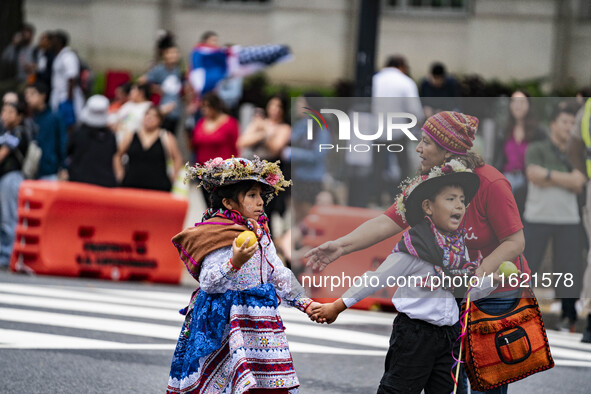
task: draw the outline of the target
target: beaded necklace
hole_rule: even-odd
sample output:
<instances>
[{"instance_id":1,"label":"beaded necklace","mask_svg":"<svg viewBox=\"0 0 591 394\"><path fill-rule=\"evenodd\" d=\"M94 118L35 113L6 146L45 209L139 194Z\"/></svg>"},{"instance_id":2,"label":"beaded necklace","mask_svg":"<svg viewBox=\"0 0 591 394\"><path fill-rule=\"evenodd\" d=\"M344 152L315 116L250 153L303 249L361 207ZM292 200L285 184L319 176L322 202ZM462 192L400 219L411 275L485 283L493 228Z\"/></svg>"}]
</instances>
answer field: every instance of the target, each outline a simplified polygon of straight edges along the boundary
<instances>
[{"instance_id":1,"label":"beaded necklace","mask_svg":"<svg viewBox=\"0 0 591 394\"><path fill-rule=\"evenodd\" d=\"M217 210L210 208L204 212L202 219L202 223L209 219L216 217L223 217L230 220L235 223L241 225L246 226L249 230L254 232L258 241L260 241L264 233L269 234L268 225L269 220L265 213L261 214L256 222L257 226L253 224L254 220L249 220L245 218L236 210L230 210L222 208ZM196 226L202 224L196 222Z\"/></svg>"}]
</instances>

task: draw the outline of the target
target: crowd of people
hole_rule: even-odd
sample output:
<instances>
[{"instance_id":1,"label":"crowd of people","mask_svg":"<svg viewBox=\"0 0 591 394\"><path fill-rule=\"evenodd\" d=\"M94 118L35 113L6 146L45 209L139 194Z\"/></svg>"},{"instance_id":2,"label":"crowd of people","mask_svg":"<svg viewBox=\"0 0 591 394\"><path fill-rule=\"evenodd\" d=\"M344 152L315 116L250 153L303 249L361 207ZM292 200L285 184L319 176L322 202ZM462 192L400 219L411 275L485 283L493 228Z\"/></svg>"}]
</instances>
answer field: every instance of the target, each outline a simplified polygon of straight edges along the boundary
<instances>
[{"instance_id":1,"label":"crowd of people","mask_svg":"<svg viewBox=\"0 0 591 394\"><path fill-rule=\"evenodd\" d=\"M8 266L17 220L18 188L24 179L82 182L107 187L126 187L170 192L186 160L204 164L238 157L268 166L279 160L273 174L296 181L297 198L287 193L279 194L265 206L266 217L259 211L265 187L275 187L273 181L247 183L248 188L227 196L216 186L202 188L205 201L211 210L206 219L227 220L249 228L247 218L255 219L258 240L271 258L269 280L287 280L294 286L280 294L316 321L327 322L365 296L364 292L349 294L331 306L313 305L282 267L276 255L291 256L290 245L280 238L277 251L269 238L263 242L261 236L270 234L268 218L285 216L292 206L297 224L327 191L326 181L328 154L315 147L332 142L330 132L316 132L309 139L307 111L314 92L299 97L293 110L284 94L268 96L265 108L255 108L250 117L238 119L243 74L228 74L234 46L221 47L216 32L206 32L191 53L188 69L172 34L166 31L157 38L155 59L147 70L136 79L117 86L112 101L100 94L89 96L87 67L69 44L69 35L63 31L44 32L34 46L34 27L26 24L2 54L2 72L10 71L13 78L3 85L0 133L0 267ZM455 232L465 213L470 234L459 234L462 249L477 275L495 272L502 261L514 261L522 273L540 272L547 245L551 242L553 270L573 273L575 287L555 291L562 302L562 327L574 332L578 291L591 292L591 279L583 283L585 268L583 252L588 247L589 221L589 193L582 195L591 177L590 95L582 91L582 101L564 100L555 104L546 124L537 118L528 92L516 90L509 99L506 125L496 127L494 156L489 164L472 152L479 120L459 111L459 84L439 61L432 65L428 76L417 85L410 76L408 63L402 55L391 56L373 79L374 98L405 98L403 111L415 114L421 129L417 145L401 138L402 153L377 156L364 164L373 170L352 178L364 183L349 184L348 201L335 201L367 208L371 196L389 196L390 209L351 233L307 252L312 265L325 266L339 257L374 244L421 222L411 221L403 208L409 196L395 203L396 187L405 177L429 172L455 159L480 187L470 191L467 183L451 183L460 217L453 229L440 230L448 224L439 221L437 199L449 189L435 187L429 204L421 206L416 215L432 217L433 234ZM238 247L226 238L221 251L208 260L193 274L206 287L211 284L213 291L238 291L238 277L251 275L241 267L248 267L257 249ZM457 334L458 309L441 317L445 324L433 323L433 317L395 300L399 326L428 323L437 335ZM401 244L382 270L426 270L434 264L430 255L414 255ZM400 355L389 354L387 369L381 384L384 393L402 383L391 380L393 375L411 377L395 362ZM499 314L519 296L510 289L496 289L506 295L505 299L480 299L480 306ZM223 286L202 276L212 267L225 270ZM287 55L283 47L272 47L274 59ZM394 330L392 342L405 341L403 333ZM42 154L30 170L36 146ZM582 340L591 343L591 323ZM432 386L449 390L449 380ZM232 172L238 183L251 179ZM267 283L255 283L260 290L268 293ZM446 237L442 248L454 249ZM428 343L429 338L414 339L410 342ZM253 198L252 206L237 198ZM183 146L190 148L189 157L183 155ZM204 72L204 63L217 65ZM219 181L213 173L207 182ZM235 210L247 219L232 216ZM425 232L415 235L421 243ZM290 384L297 386L294 372ZM258 302L268 302L266 293ZM178 389L176 380L169 389ZM276 315L276 305L268 305ZM448 296L437 301L446 304Z\"/></svg>"}]
</instances>

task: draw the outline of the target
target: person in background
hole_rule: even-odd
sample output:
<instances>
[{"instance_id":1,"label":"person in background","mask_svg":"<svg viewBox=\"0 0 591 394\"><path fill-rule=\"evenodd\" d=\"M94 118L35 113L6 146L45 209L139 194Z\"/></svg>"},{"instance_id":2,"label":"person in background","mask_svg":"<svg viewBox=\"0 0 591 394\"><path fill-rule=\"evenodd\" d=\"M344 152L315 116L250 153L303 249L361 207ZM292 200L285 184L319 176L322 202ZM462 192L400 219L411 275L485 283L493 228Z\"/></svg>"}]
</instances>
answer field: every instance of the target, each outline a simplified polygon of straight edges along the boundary
<instances>
[{"instance_id":1,"label":"person in background","mask_svg":"<svg viewBox=\"0 0 591 394\"><path fill-rule=\"evenodd\" d=\"M20 91L28 81L31 76L34 75L35 67L34 50L33 39L35 31L35 27L31 24L25 23L19 32L16 32L11 43L4 50L1 57L3 63L11 65L16 73L15 78L16 82L16 86Z\"/></svg>"},{"instance_id":2,"label":"person in background","mask_svg":"<svg viewBox=\"0 0 591 394\"><path fill-rule=\"evenodd\" d=\"M417 126L422 120L424 115L416 83L410 76L410 68L405 57L401 55L392 55L386 60L385 67L374 75L372 81L372 113L377 117L379 113L397 112L414 114L417 118ZM401 180L412 174L410 158L408 153L412 148L407 137L402 132L389 142L401 145L405 148L395 154L389 154L385 151L372 153L372 172L368 175L372 177L370 186L374 190L368 195L370 202L381 205L385 194L389 204L392 190L394 190ZM380 98L390 98L390 100L380 100ZM359 203L365 203L361 197Z\"/></svg>"},{"instance_id":3,"label":"person in background","mask_svg":"<svg viewBox=\"0 0 591 394\"><path fill-rule=\"evenodd\" d=\"M223 112L222 102L215 93L209 93L204 96L202 101L201 108L203 116L197 123L194 129L192 139L192 146L198 162L205 162L216 157L227 159L233 156L238 157L237 141L239 134L239 125L237 120ZM209 203L209 192L202 188L204 195L205 201Z\"/></svg>"},{"instance_id":4,"label":"person in background","mask_svg":"<svg viewBox=\"0 0 591 394\"><path fill-rule=\"evenodd\" d=\"M255 155L262 159L272 162L279 160L282 151L289 145L291 133L291 128L286 119L287 109L286 111L287 99L284 95L275 95L269 99L264 113L259 107L252 120L237 140L237 147L243 152L242 156L250 159ZM289 193L285 192L269 202L266 207L266 214L272 222L274 213L283 216L286 210L286 199ZM286 160L281 166L282 171L290 177L290 163ZM273 227L270 223L269 226L273 232Z\"/></svg>"},{"instance_id":5,"label":"person in background","mask_svg":"<svg viewBox=\"0 0 591 394\"><path fill-rule=\"evenodd\" d=\"M181 59L180 52L177 46L172 45L161 49L162 56L162 60L152 68L144 75L137 79L139 84L147 83L152 87L152 91L160 95L161 99L159 104L159 108L164 117L162 127L175 135L182 109L182 94L184 83L184 73L181 67L180 61Z\"/></svg>"},{"instance_id":6,"label":"person in background","mask_svg":"<svg viewBox=\"0 0 591 394\"><path fill-rule=\"evenodd\" d=\"M2 105L7 103L17 105L21 105L21 104L25 106L25 115L28 109L25 102L24 96L17 93L13 91L9 91L4 94L2 101ZM31 141L37 138L38 127L35 123L31 117L28 116L23 119L22 124L24 130L27 134L28 141ZM0 131L2 131L2 122L0 122Z\"/></svg>"},{"instance_id":7,"label":"person in background","mask_svg":"<svg viewBox=\"0 0 591 394\"><path fill-rule=\"evenodd\" d=\"M215 91L218 95L231 116L238 118L239 114L239 106L243 93L243 84L244 76L229 76L220 81L215 87ZM231 52L234 44L229 43L224 46Z\"/></svg>"},{"instance_id":8,"label":"person in background","mask_svg":"<svg viewBox=\"0 0 591 394\"><path fill-rule=\"evenodd\" d=\"M46 103L46 99L48 95L48 88L43 82L39 81L27 86L25 90L25 97L27 104L32 112L32 118L38 129L36 140L42 151L42 153L36 178L43 180L58 180L58 175L61 169L65 169L66 149L68 141L68 135L60 117L52 111Z\"/></svg>"},{"instance_id":9,"label":"person in background","mask_svg":"<svg viewBox=\"0 0 591 394\"><path fill-rule=\"evenodd\" d=\"M324 177L326 173L327 151L320 152L318 148L321 144L329 144L331 140L330 134L325 130L321 130L313 126L313 137L311 141L307 137L308 130L307 123L309 118L305 115L307 107L312 107L311 102L317 94L309 92L296 99L294 111L297 119L294 123L292 130L291 144L282 151L282 160L290 163L292 171L291 175L298 188L297 194L293 196L294 216L295 223L300 223L316 201L316 197L322 190Z\"/></svg>"},{"instance_id":10,"label":"person in background","mask_svg":"<svg viewBox=\"0 0 591 394\"><path fill-rule=\"evenodd\" d=\"M238 117L239 113L239 107L240 101L242 97L243 91L243 77L234 76L226 78L219 82L215 89L218 95L228 110L231 116Z\"/></svg>"},{"instance_id":11,"label":"person in background","mask_svg":"<svg viewBox=\"0 0 591 394\"><path fill-rule=\"evenodd\" d=\"M227 68L226 59L226 51L219 46L219 36L214 31L206 31L202 35L199 41L191 51L189 58L189 68L187 76L188 82L186 91L188 104L186 108L187 115L185 129L191 142L194 130L196 125L203 116L201 109L201 99L208 93L215 89L218 80L221 80L226 73Z\"/></svg>"},{"instance_id":12,"label":"person in background","mask_svg":"<svg viewBox=\"0 0 591 394\"><path fill-rule=\"evenodd\" d=\"M528 93L524 91L518 90L513 93L510 100L509 111L509 115L506 126L502 134L497 139L495 147L495 156L493 160L495 167L504 174L511 184L512 189L521 217L523 214L528 187L525 171L525 156L528 145L533 142L546 139L546 133L537 121L532 107L532 103Z\"/></svg>"},{"instance_id":13,"label":"person in background","mask_svg":"<svg viewBox=\"0 0 591 394\"><path fill-rule=\"evenodd\" d=\"M437 112L444 110L457 110L458 103L455 98L460 96L460 91L458 82L454 77L447 75L446 69L444 64L440 62L436 62L431 65L430 74L422 80L419 87L419 94L422 100L425 117L429 117Z\"/></svg>"},{"instance_id":14,"label":"person in background","mask_svg":"<svg viewBox=\"0 0 591 394\"><path fill-rule=\"evenodd\" d=\"M48 91L51 92L51 84L53 63L56 55L52 44L53 42L53 32L46 31L39 37L37 46L34 53L35 73L35 81L41 81L48 87ZM47 100L49 103L50 94L48 93L47 96Z\"/></svg>"},{"instance_id":15,"label":"person in background","mask_svg":"<svg viewBox=\"0 0 591 394\"><path fill-rule=\"evenodd\" d=\"M99 95L89 97L81 114L81 124L77 129L69 143L68 150L69 165L68 172L70 181L87 183L107 187L113 187L117 186L115 175L115 157L117 150L117 146L115 134L108 126L108 111L109 101L105 96Z\"/></svg>"},{"instance_id":16,"label":"person in background","mask_svg":"<svg viewBox=\"0 0 591 394\"><path fill-rule=\"evenodd\" d=\"M68 46L69 42L69 35L65 31L57 30L53 36L53 46L55 50L56 56L53 63L52 70L50 102L51 110L59 114L70 135L73 130L84 104L84 96L78 82L80 74L80 62L78 57L74 51Z\"/></svg>"},{"instance_id":17,"label":"person in background","mask_svg":"<svg viewBox=\"0 0 591 394\"><path fill-rule=\"evenodd\" d=\"M128 83L123 83L117 86L114 91L114 99L110 102L108 110L108 125L116 125L117 121L117 113L124 104L128 101L131 88L131 83L127 82Z\"/></svg>"},{"instance_id":18,"label":"person in background","mask_svg":"<svg viewBox=\"0 0 591 394\"><path fill-rule=\"evenodd\" d=\"M163 59L164 51L168 48L175 46L177 46L176 42L176 38L174 34L170 31L163 29L161 29L156 32L155 48L154 55L150 67L151 68L155 66L160 63Z\"/></svg>"},{"instance_id":19,"label":"person in background","mask_svg":"<svg viewBox=\"0 0 591 394\"><path fill-rule=\"evenodd\" d=\"M587 181L583 195L585 203L582 209L582 220L586 230L586 236L588 241L588 245L591 244L591 180L591 157L588 152L591 147L591 87L587 87L577 94L577 98L580 99L582 105L577 114L575 121L575 125L572 130L568 148L568 157L574 167L582 173L586 175ZM591 343L591 248L589 248L587 256L582 295L583 312L587 317L587 323L581 341L585 343Z\"/></svg>"},{"instance_id":20,"label":"person in background","mask_svg":"<svg viewBox=\"0 0 591 394\"><path fill-rule=\"evenodd\" d=\"M23 162L29 143L28 136L22 124L25 113L25 104L20 101L16 103L6 103L2 105L1 118L3 129L0 133L0 269L7 269L10 259L14 241L17 222L18 200L18 191L23 178L21 170Z\"/></svg>"},{"instance_id":21,"label":"person in background","mask_svg":"<svg viewBox=\"0 0 591 394\"><path fill-rule=\"evenodd\" d=\"M249 151L251 155L256 155L265 160L272 161L279 159L282 150L288 145L291 134L291 129L286 120L286 107L287 101L285 97L279 95L275 95L269 99L265 111L259 108L255 113L254 117L244 131L237 140L237 148Z\"/></svg>"},{"instance_id":22,"label":"person in background","mask_svg":"<svg viewBox=\"0 0 591 394\"><path fill-rule=\"evenodd\" d=\"M165 191L170 192L174 181L182 165L182 157L179 150L176 139L173 134L161 128L162 115L157 107L153 105L146 111L142 126L137 132L129 134L119 145L115 160L115 174L118 182L125 187ZM128 154L128 162L126 168L123 167L122 158L124 154Z\"/></svg>"},{"instance_id":23,"label":"person in background","mask_svg":"<svg viewBox=\"0 0 591 394\"><path fill-rule=\"evenodd\" d=\"M542 275L541 265L548 243L552 238L552 272L570 274L574 277L572 287L556 286L556 296L562 300L562 321L559 328L574 332L577 315L575 304L581 289L581 283L583 274L580 232L580 219L577 196L581 192L586 180L585 175L573 166L566 156L566 152L575 120L576 109L561 102L554 110L550 119L550 138L545 140L532 143L528 146L525 160L529 191L527 195L523 217L525 222L525 249L524 254L532 270Z\"/></svg>"},{"instance_id":24,"label":"person in background","mask_svg":"<svg viewBox=\"0 0 591 394\"><path fill-rule=\"evenodd\" d=\"M2 104L10 103L17 104L18 104L20 99L18 93L14 91L6 91L2 97Z\"/></svg>"},{"instance_id":25,"label":"person in background","mask_svg":"<svg viewBox=\"0 0 591 394\"><path fill-rule=\"evenodd\" d=\"M133 134L141 128L146 112L153 105L149 99L150 92L148 84L142 84L137 82L132 84L129 93L129 100L124 104L121 107L117 113L115 128L117 140L119 144L129 136Z\"/></svg>"}]
</instances>

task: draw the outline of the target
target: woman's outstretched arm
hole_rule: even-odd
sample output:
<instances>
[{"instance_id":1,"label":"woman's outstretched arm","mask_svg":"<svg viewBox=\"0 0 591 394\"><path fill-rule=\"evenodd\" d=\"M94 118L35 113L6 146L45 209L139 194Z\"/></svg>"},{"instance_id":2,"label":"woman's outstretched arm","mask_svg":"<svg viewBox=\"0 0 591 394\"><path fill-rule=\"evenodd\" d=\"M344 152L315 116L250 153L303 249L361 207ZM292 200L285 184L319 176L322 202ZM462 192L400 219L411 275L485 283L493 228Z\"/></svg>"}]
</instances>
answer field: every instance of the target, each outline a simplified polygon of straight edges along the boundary
<instances>
[{"instance_id":1,"label":"woman's outstretched arm","mask_svg":"<svg viewBox=\"0 0 591 394\"><path fill-rule=\"evenodd\" d=\"M330 263L342 256L356 251L364 249L397 234L403 230L400 226L385 214L382 214L365 222L348 234L336 240L327 242L309 251L304 257L309 259L307 265L313 268L322 270Z\"/></svg>"}]
</instances>

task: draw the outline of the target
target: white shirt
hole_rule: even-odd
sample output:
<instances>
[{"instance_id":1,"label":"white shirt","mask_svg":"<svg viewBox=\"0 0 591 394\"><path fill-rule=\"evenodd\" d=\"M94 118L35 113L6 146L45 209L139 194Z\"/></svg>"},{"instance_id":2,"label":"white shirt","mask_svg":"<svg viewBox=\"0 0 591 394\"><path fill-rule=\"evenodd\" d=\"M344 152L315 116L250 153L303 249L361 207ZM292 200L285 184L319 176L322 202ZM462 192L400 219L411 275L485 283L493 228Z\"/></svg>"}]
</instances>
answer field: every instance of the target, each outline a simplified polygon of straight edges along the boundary
<instances>
[{"instance_id":1,"label":"white shirt","mask_svg":"<svg viewBox=\"0 0 591 394\"><path fill-rule=\"evenodd\" d=\"M392 112L404 112L414 114L417 118L417 125L420 125L424 116L416 83L409 77L397 68L391 67L386 67L374 75L372 81L372 111L374 114ZM378 98L391 98L389 99L380 99ZM404 138L401 133L400 138Z\"/></svg>"},{"instance_id":2,"label":"white shirt","mask_svg":"<svg viewBox=\"0 0 591 394\"><path fill-rule=\"evenodd\" d=\"M455 299L452 293L440 287L432 291L428 288L417 287L413 278L422 278L428 276L434 276L434 266L418 258L405 253L392 253L386 259L375 271L369 271L362 275L363 281L358 282L363 284L368 283L372 286L352 287L343 294L342 299L347 307L351 306L382 288L393 285L398 280L399 286L393 297L392 301L398 312L404 313L412 319L418 319L437 326L450 326L459 321L459 310ZM489 281L485 281L481 287L472 290L474 300L485 296L494 290ZM406 286L401 286L403 278L406 278ZM473 290L477 290L478 296L474 297L477 293Z\"/></svg>"},{"instance_id":3,"label":"white shirt","mask_svg":"<svg viewBox=\"0 0 591 394\"><path fill-rule=\"evenodd\" d=\"M128 135L138 131L142 125L146 113L152 104L150 101L140 102L138 103L129 101L122 105L116 115L117 121L117 127L116 131L117 141L119 143Z\"/></svg>"},{"instance_id":4,"label":"white shirt","mask_svg":"<svg viewBox=\"0 0 591 394\"><path fill-rule=\"evenodd\" d=\"M50 99L50 104L53 111L57 111L60 104L68 99L68 80L79 78L80 69L80 65L78 57L70 47L65 47L59 52L54 61L52 67L52 87ZM84 97L80 88L77 84L74 89L74 95L73 100L75 113L78 119L84 103Z\"/></svg>"},{"instance_id":5,"label":"white shirt","mask_svg":"<svg viewBox=\"0 0 591 394\"><path fill-rule=\"evenodd\" d=\"M391 67L386 67L374 75L372 81L372 97L419 97L417 85L413 80L397 68Z\"/></svg>"}]
</instances>

